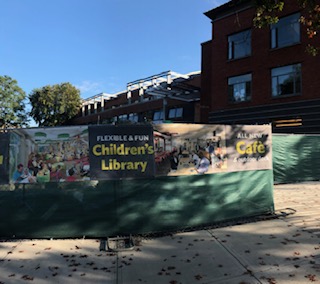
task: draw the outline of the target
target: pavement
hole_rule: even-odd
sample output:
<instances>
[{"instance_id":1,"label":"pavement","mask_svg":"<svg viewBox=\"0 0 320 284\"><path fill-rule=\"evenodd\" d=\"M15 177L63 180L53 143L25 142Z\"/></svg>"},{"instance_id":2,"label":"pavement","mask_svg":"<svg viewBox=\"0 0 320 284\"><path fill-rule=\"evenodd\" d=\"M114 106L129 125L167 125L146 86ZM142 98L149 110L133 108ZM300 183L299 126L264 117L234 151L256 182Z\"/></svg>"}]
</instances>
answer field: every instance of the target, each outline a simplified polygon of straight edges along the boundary
<instances>
[{"instance_id":1,"label":"pavement","mask_svg":"<svg viewBox=\"0 0 320 284\"><path fill-rule=\"evenodd\" d=\"M257 283L279 284L284 283L320 283L320 182L293 184L275 185L274 196L276 212L294 213L274 219L261 221L226 227L205 229L197 231L178 233L168 236L149 238L134 238L133 247L126 243L124 249L108 250L106 245L102 240L84 239L54 240L21 240L0 242L0 283L94 283L121 283L128 284L145 283L160 284L167 283L171 284L218 283L234 284ZM114 240L114 244L121 245L121 240ZM106 243L112 247L112 241Z\"/></svg>"}]
</instances>

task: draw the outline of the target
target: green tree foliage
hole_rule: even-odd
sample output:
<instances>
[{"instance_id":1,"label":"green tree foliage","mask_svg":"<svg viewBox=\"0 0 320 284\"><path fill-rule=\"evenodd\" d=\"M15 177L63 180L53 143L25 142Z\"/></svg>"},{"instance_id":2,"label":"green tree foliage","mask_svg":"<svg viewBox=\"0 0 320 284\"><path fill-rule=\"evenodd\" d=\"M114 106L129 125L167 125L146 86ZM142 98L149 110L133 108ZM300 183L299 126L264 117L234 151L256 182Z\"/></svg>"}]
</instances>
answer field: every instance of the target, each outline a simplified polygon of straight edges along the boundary
<instances>
[{"instance_id":1,"label":"green tree foliage","mask_svg":"<svg viewBox=\"0 0 320 284\"><path fill-rule=\"evenodd\" d=\"M75 116L79 111L81 103L80 95L80 91L69 83L62 83L60 84L52 85L48 85L41 88L34 89L29 96L29 99L32 107L30 115L40 126L56 126L63 125L69 120Z\"/></svg>"},{"instance_id":2,"label":"green tree foliage","mask_svg":"<svg viewBox=\"0 0 320 284\"><path fill-rule=\"evenodd\" d=\"M320 5L319 0L255 0L256 10L256 14L254 20L254 25L259 28L263 28L271 24L277 23L279 19L278 15L284 8L286 2L292 1L296 1L299 6L303 11L304 16L301 16L300 21L306 28L306 32L310 41L307 47L307 52L314 56L318 55L320 51L320 46L314 42L314 38L319 34L320 30Z\"/></svg>"},{"instance_id":3,"label":"green tree foliage","mask_svg":"<svg viewBox=\"0 0 320 284\"><path fill-rule=\"evenodd\" d=\"M26 95L24 91L19 87L17 81L8 76L0 76L0 127L3 128L22 127L28 125L28 121L27 116L25 109L25 103Z\"/></svg>"}]
</instances>

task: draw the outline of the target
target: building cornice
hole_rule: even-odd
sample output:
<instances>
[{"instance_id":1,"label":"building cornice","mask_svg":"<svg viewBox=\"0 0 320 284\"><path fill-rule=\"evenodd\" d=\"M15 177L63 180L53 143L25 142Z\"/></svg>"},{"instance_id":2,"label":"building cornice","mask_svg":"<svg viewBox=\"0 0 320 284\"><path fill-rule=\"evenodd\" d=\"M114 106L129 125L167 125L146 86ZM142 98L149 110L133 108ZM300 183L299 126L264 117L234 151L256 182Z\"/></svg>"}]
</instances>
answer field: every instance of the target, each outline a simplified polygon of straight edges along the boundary
<instances>
[{"instance_id":1,"label":"building cornice","mask_svg":"<svg viewBox=\"0 0 320 284\"><path fill-rule=\"evenodd\" d=\"M229 16L251 8L253 7L253 1L251 0L232 0L218 7L208 11L204 13L204 15L211 19L213 22Z\"/></svg>"}]
</instances>

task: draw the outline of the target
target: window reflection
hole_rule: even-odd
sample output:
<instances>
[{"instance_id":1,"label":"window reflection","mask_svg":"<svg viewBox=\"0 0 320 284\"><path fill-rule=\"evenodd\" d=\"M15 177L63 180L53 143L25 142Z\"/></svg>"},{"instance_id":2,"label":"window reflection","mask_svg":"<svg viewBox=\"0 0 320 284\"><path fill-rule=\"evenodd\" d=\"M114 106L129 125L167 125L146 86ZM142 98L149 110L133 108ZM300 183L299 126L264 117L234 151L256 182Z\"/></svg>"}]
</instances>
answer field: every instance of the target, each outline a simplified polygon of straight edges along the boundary
<instances>
[{"instance_id":1,"label":"window reflection","mask_svg":"<svg viewBox=\"0 0 320 284\"><path fill-rule=\"evenodd\" d=\"M278 48L292 45L293 44L300 42L300 21L299 23L300 14L294 14L287 17L281 18L278 22L278 23L271 25L271 48Z\"/></svg>"},{"instance_id":2,"label":"window reflection","mask_svg":"<svg viewBox=\"0 0 320 284\"><path fill-rule=\"evenodd\" d=\"M230 36L228 38L228 59L235 59L251 55L251 30L247 30Z\"/></svg>"},{"instance_id":3,"label":"window reflection","mask_svg":"<svg viewBox=\"0 0 320 284\"><path fill-rule=\"evenodd\" d=\"M301 64L294 64L296 65L291 65L272 69L271 73L272 77L272 96L275 97L287 95L297 95L301 93Z\"/></svg>"},{"instance_id":4,"label":"window reflection","mask_svg":"<svg viewBox=\"0 0 320 284\"><path fill-rule=\"evenodd\" d=\"M232 77L231 76L228 80L229 94L229 101L232 102L242 102L247 101L251 99L251 86L252 76L251 74L248 74L244 75Z\"/></svg>"}]
</instances>

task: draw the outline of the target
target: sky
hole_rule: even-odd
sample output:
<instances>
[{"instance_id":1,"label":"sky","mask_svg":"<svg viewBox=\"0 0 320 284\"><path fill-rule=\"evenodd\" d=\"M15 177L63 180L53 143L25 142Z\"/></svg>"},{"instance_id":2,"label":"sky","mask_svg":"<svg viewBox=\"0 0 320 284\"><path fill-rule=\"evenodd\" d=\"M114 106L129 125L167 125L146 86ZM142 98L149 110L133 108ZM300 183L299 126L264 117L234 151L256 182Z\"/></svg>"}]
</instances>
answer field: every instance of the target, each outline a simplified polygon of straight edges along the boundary
<instances>
[{"instance_id":1,"label":"sky","mask_svg":"<svg viewBox=\"0 0 320 284\"><path fill-rule=\"evenodd\" d=\"M201 64L201 43L211 40L211 21L204 13L228 1L223 0L40 0L1 0L0 21L0 76L6 75L16 80L21 88L29 95L34 89L46 86L68 82L78 88L83 99L102 93L113 94L126 90L127 83L169 70L184 74L200 70Z\"/></svg>"}]
</instances>

